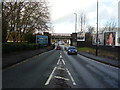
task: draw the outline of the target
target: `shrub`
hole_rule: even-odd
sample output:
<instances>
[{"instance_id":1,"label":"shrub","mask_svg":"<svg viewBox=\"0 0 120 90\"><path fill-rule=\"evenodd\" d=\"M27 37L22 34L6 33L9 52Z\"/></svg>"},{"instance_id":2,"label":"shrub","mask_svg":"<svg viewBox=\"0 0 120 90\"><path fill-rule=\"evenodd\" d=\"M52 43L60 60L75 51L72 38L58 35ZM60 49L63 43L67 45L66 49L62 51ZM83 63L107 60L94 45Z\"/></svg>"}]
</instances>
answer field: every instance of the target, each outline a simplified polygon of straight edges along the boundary
<instances>
[{"instance_id":1,"label":"shrub","mask_svg":"<svg viewBox=\"0 0 120 90\"><path fill-rule=\"evenodd\" d=\"M40 45L39 45L35 43L3 43L2 46L2 52L4 53L8 53L12 52L17 51L29 50L40 49L41 48Z\"/></svg>"}]
</instances>

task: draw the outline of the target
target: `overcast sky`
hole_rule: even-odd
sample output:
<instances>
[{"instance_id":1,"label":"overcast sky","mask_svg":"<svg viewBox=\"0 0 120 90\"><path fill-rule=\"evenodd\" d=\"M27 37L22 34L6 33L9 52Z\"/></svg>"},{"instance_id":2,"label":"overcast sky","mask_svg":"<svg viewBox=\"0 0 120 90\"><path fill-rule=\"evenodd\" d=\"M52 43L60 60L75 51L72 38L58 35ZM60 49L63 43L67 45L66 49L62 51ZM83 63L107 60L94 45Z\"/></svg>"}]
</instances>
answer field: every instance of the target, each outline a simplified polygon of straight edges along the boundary
<instances>
[{"instance_id":1,"label":"overcast sky","mask_svg":"<svg viewBox=\"0 0 120 90\"><path fill-rule=\"evenodd\" d=\"M97 0L48 0L50 8L51 19L52 25L54 29L54 32L57 33L70 33L75 32L75 14L73 13L77 13L78 18L77 16L78 21L77 26L78 24L77 28L77 31L81 30L80 29L80 14L83 12L86 16L86 24L88 25L95 26L96 28L97 16L96 17L97 9ZM118 20L118 1L120 1L120 0L98 0L99 2L99 27L103 26L105 25L107 21L113 21L117 22Z\"/></svg>"}]
</instances>

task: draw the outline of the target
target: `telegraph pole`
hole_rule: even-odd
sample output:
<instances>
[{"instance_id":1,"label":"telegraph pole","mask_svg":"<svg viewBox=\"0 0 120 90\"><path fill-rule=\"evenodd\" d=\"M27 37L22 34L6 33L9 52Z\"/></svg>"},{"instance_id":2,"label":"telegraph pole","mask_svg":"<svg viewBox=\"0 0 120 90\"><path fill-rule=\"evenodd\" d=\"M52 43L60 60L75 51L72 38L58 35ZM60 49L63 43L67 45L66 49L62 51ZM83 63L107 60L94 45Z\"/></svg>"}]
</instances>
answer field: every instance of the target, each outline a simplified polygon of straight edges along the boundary
<instances>
[{"instance_id":1,"label":"telegraph pole","mask_svg":"<svg viewBox=\"0 0 120 90\"><path fill-rule=\"evenodd\" d=\"M98 56L98 0L97 1L97 31L96 35L97 33L96 40L96 56Z\"/></svg>"}]
</instances>

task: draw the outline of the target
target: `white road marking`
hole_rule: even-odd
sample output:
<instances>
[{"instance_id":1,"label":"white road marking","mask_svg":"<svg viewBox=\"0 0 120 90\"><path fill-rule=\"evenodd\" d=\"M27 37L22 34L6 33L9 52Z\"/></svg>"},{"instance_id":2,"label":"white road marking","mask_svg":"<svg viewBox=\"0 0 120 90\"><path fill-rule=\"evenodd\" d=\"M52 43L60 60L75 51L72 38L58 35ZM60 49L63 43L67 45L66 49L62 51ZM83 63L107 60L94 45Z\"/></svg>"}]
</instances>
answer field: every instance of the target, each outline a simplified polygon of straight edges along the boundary
<instances>
[{"instance_id":1,"label":"white road marking","mask_svg":"<svg viewBox=\"0 0 120 90\"><path fill-rule=\"evenodd\" d=\"M62 55L60 55L60 58L62 58Z\"/></svg>"},{"instance_id":2,"label":"white road marking","mask_svg":"<svg viewBox=\"0 0 120 90\"><path fill-rule=\"evenodd\" d=\"M66 69L59 67L57 67L57 69L62 70L64 70L65 72Z\"/></svg>"},{"instance_id":3,"label":"white road marking","mask_svg":"<svg viewBox=\"0 0 120 90\"><path fill-rule=\"evenodd\" d=\"M57 63L57 66L59 64L60 60L60 58Z\"/></svg>"},{"instance_id":4,"label":"white road marking","mask_svg":"<svg viewBox=\"0 0 120 90\"><path fill-rule=\"evenodd\" d=\"M62 55L61 51L60 54L61 55Z\"/></svg>"},{"instance_id":5,"label":"white road marking","mask_svg":"<svg viewBox=\"0 0 120 90\"><path fill-rule=\"evenodd\" d=\"M95 60L93 60L89 58L87 59L89 59L92 61L105 66L110 67L116 69L120 69L120 68L116 67L106 64L100 62ZM82 55L79 55L80 58ZM88 57L82 56L86 58Z\"/></svg>"},{"instance_id":6,"label":"white road marking","mask_svg":"<svg viewBox=\"0 0 120 90\"><path fill-rule=\"evenodd\" d=\"M67 68L66 69L73 83L73 85L77 85L76 84L71 74Z\"/></svg>"},{"instance_id":7,"label":"white road marking","mask_svg":"<svg viewBox=\"0 0 120 90\"><path fill-rule=\"evenodd\" d=\"M50 79L51 80L56 69L65 70L67 71L68 75L69 75L71 80L72 80L73 85L77 85L76 84L71 74L67 68L57 67L55 67L49 77L45 84L46 85L48 85L50 83ZM65 62L62 58L61 52L60 54L60 58L58 60L57 65L62 64L62 62L65 66ZM66 78L59 76L54 76L54 78L66 80L68 81L70 79Z\"/></svg>"},{"instance_id":8,"label":"white road marking","mask_svg":"<svg viewBox=\"0 0 120 90\"><path fill-rule=\"evenodd\" d=\"M70 79L59 76L53 76L58 79L62 79L68 81Z\"/></svg>"},{"instance_id":9,"label":"white road marking","mask_svg":"<svg viewBox=\"0 0 120 90\"><path fill-rule=\"evenodd\" d=\"M63 64L65 65L65 61L62 59Z\"/></svg>"},{"instance_id":10,"label":"white road marking","mask_svg":"<svg viewBox=\"0 0 120 90\"><path fill-rule=\"evenodd\" d=\"M46 85L48 85L55 71L57 67L55 67L49 77L45 84Z\"/></svg>"},{"instance_id":11,"label":"white road marking","mask_svg":"<svg viewBox=\"0 0 120 90\"><path fill-rule=\"evenodd\" d=\"M110 67L116 69L120 69L120 68L112 66L108 64L100 63L102 62L96 61L91 59L91 61L101 64L105 66Z\"/></svg>"}]
</instances>

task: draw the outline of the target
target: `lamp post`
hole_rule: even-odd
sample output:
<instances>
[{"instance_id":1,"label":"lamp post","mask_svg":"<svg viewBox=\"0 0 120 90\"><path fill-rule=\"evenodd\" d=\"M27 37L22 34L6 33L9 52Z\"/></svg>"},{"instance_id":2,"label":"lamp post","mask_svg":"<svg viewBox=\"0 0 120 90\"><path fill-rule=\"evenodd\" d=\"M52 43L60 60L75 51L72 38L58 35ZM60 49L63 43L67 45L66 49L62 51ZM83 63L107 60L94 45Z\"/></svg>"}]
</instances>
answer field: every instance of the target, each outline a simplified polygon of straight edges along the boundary
<instances>
[{"instance_id":1,"label":"lamp post","mask_svg":"<svg viewBox=\"0 0 120 90\"><path fill-rule=\"evenodd\" d=\"M77 26L77 13L73 13L75 14L75 32L76 34Z\"/></svg>"},{"instance_id":2,"label":"lamp post","mask_svg":"<svg viewBox=\"0 0 120 90\"><path fill-rule=\"evenodd\" d=\"M96 35L97 33L96 38L96 56L98 56L98 0L97 1L97 31Z\"/></svg>"},{"instance_id":3,"label":"lamp post","mask_svg":"<svg viewBox=\"0 0 120 90\"><path fill-rule=\"evenodd\" d=\"M75 14L75 31L74 36L75 34L74 39L74 45L77 46L77 32L76 34L77 28L77 13L73 13Z\"/></svg>"}]
</instances>

